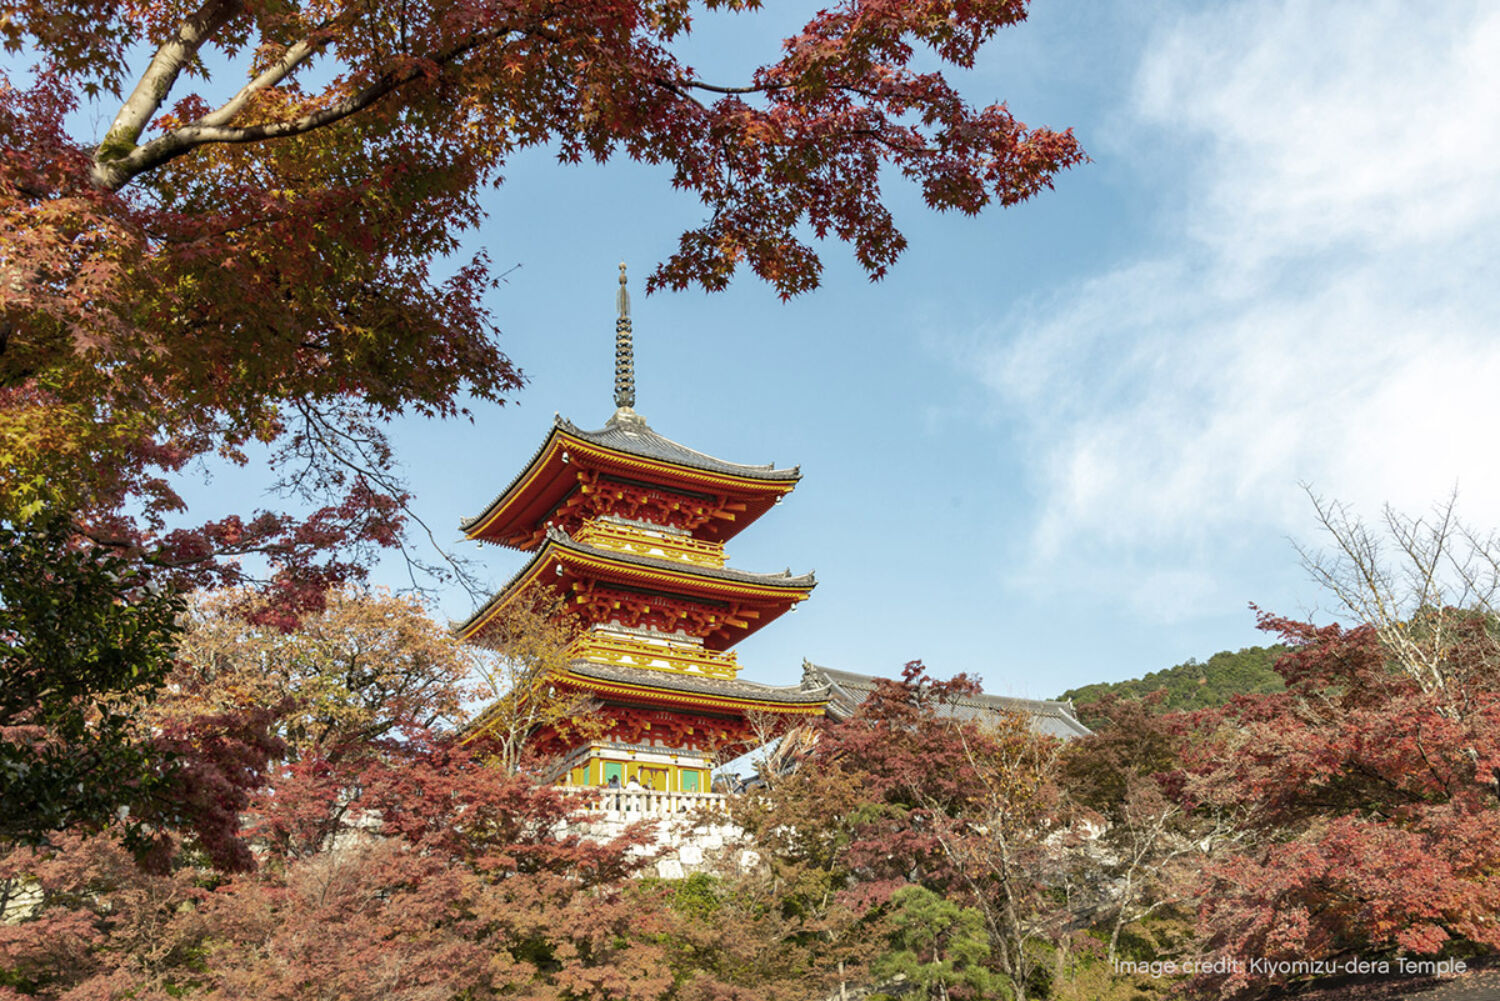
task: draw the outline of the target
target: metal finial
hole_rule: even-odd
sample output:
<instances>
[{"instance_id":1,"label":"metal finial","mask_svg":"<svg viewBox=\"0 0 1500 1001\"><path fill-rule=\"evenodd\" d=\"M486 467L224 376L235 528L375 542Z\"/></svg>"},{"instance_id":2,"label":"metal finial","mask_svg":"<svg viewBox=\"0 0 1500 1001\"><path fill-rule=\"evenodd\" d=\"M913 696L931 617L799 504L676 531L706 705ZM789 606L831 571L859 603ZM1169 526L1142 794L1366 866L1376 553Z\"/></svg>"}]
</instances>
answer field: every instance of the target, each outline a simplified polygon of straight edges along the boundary
<instances>
[{"instance_id":1,"label":"metal finial","mask_svg":"<svg viewBox=\"0 0 1500 1001\"><path fill-rule=\"evenodd\" d=\"M632 328L629 313L629 295L626 286L626 266L623 261L620 265L619 289L617 296L618 317L616 323L615 378L614 402L617 408L632 408L635 401L635 387L634 382Z\"/></svg>"}]
</instances>

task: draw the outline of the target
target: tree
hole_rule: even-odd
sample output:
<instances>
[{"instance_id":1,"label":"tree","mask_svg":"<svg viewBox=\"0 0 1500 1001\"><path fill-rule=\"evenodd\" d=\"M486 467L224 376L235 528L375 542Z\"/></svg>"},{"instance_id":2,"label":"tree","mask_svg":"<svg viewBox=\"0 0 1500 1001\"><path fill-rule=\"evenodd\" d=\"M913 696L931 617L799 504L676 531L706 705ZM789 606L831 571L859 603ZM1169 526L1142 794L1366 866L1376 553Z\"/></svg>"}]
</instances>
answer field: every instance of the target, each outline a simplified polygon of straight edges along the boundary
<instances>
[{"instance_id":1,"label":"tree","mask_svg":"<svg viewBox=\"0 0 1500 1001\"><path fill-rule=\"evenodd\" d=\"M179 665L172 677L174 691L149 710L148 718L164 719L183 714L255 707L275 714L276 733L286 744L286 758L358 756L373 743L406 733L455 726L467 717L464 706L477 683L478 656L429 615L420 598L394 595L383 589L345 586L330 592L324 610L303 615L291 632L267 624L266 596L247 589L196 593L189 604L178 646Z\"/></svg>"},{"instance_id":2,"label":"tree","mask_svg":"<svg viewBox=\"0 0 1500 1001\"><path fill-rule=\"evenodd\" d=\"M1012 714L981 721L962 711L960 700L978 690L964 675L945 681L931 679L920 662L910 662L899 681L884 681L847 720L827 726L789 774L782 775L764 793L730 806L735 820L763 847L787 915L798 919L809 942L822 944L813 961L868 962L868 948L902 888L916 885L979 913L988 943L987 962L1019 998L1045 989L1036 949L1059 933L1061 907L1048 897L1046 881L1063 869L1051 839L1066 832L1058 808L1057 741L1031 732L1024 717Z\"/></svg>"},{"instance_id":3,"label":"tree","mask_svg":"<svg viewBox=\"0 0 1500 1001\"><path fill-rule=\"evenodd\" d=\"M1010 998L1009 983L986 967L990 949L983 918L977 908L965 908L921 886L906 886L892 895L892 951L884 955L871 967L877 976L890 979L900 975L919 987L929 998L946 1001L951 997Z\"/></svg>"},{"instance_id":4,"label":"tree","mask_svg":"<svg viewBox=\"0 0 1500 1001\"><path fill-rule=\"evenodd\" d=\"M307 617L308 638L253 626L235 612L237 596L198 600L188 649L202 661L181 663L169 683L172 699L152 708L153 726L271 699L286 743L276 766L263 770L248 802L235 804L233 832L255 849L251 866L225 866L190 838L165 837L163 866L142 869L120 848L115 827L91 836L69 830L44 847L0 851L0 997L205 996L405 998L480 996L657 1000L670 991L659 909L632 890L633 877L650 859L641 828L607 840L583 836L575 824L579 802L561 790L499 768L460 744L435 707L452 705L456 671L421 641L435 626L412 601L345 592L323 614Z\"/></svg>"},{"instance_id":5,"label":"tree","mask_svg":"<svg viewBox=\"0 0 1500 1001\"><path fill-rule=\"evenodd\" d=\"M289 854L313 855L370 818L355 791L371 783L370 770L387 768L462 724L474 681L475 653L429 616L419 599L348 586L332 591L322 612L304 614L293 631L263 624L266 595L247 590L195 594L185 617L177 664L167 692L137 712L146 725L167 729L192 719L233 719L245 714L262 719L279 746L254 798L238 805L255 816L255 836ZM244 850L238 814L226 834Z\"/></svg>"},{"instance_id":6,"label":"tree","mask_svg":"<svg viewBox=\"0 0 1500 1001\"><path fill-rule=\"evenodd\" d=\"M1077 703L1080 719L1093 730L1109 723L1094 705L1111 695L1146 700L1160 712L1182 711L1222 705L1235 695L1277 691L1282 687L1281 677L1275 673L1274 664L1285 650L1273 644L1269 647L1253 646L1234 651L1219 651L1200 663L1196 658L1160 671L1148 672L1143 678L1114 682L1099 682L1064 692L1059 698ZM1157 700L1148 699L1155 692L1163 692L1163 697Z\"/></svg>"},{"instance_id":7,"label":"tree","mask_svg":"<svg viewBox=\"0 0 1500 1001\"><path fill-rule=\"evenodd\" d=\"M344 835L310 851L287 851L277 838L262 839L260 867L230 876L213 873L184 852L171 872L142 871L109 837L64 836L50 850L0 852L0 901L9 905L0 924L0 997L315 997L424 999L463 996L658 1001L671 989L657 908L632 891L630 875L643 861L632 836L601 844L565 832L573 807L560 792L430 744L366 772L367 797L358 807L382 814L379 838L344 813ZM297 782L283 782L256 804L259 816L311 818L327 804Z\"/></svg>"},{"instance_id":8,"label":"tree","mask_svg":"<svg viewBox=\"0 0 1500 1001\"><path fill-rule=\"evenodd\" d=\"M55 517L41 517L28 523L0 527L0 700L0 843L46 844L65 831L83 832L112 827L143 860L164 865L163 850L175 836L188 836L225 869L247 866L248 855L238 836L239 813L281 744L269 731L269 712L255 708L184 711L169 719L146 719L141 710L160 697L177 668L172 652L182 601L140 568L99 547L78 541L68 524Z\"/></svg>"},{"instance_id":9,"label":"tree","mask_svg":"<svg viewBox=\"0 0 1500 1001\"><path fill-rule=\"evenodd\" d=\"M1368 525L1343 504L1321 498L1308 489L1320 525L1332 544L1327 552L1299 546L1305 570L1337 600L1343 613L1374 630L1390 663L1437 700L1442 712L1459 721L1473 711L1475 694L1500 688L1500 606L1500 536L1483 535L1458 519L1456 492L1435 507L1429 517L1407 515L1387 505L1377 526Z\"/></svg>"},{"instance_id":10,"label":"tree","mask_svg":"<svg viewBox=\"0 0 1500 1001\"><path fill-rule=\"evenodd\" d=\"M173 665L171 648L180 600L154 587L150 577L99 547L70 545L71 534L65 523L54 518L0 528L0 692L0 841L44 842L51 834L69 827L96 828L141 805L171 779L163 749L142 733L130 716L135 702L159 691Z\"/></svg>"},{"instance_id":11,"label":"tree","mask_svg":"<svg viewBox=\"0 0 1500 1001\"><path fill-rule=\"evenodd\" d=\"M1375 627L1318 626L1262 616L1262 627L1281 634L1292 650L1277 664L1288 688L1284 693L1241 698L1201 715L1194 739L1185 745L1188 801L1204 806L1242 809L1243 845L1207 865L1199 913L1200 936L1216 957L1323 960L1405 953L1431 956L1450 948L1500 950L1494 915L1500 904L1500 815L1492 772L1500 760L1500 693L1491 687L1470 687L1467 712L1454 716L1450 685L1429 690L1395 658ZM1482 658L1492 643L1490 620L1475 616L1464 625L1454 616L1444 663L1460 667L1471 643ZM1201 986L1227 995L1264 988L1242 968L1201 978Z\"/></svg>"},{"instance_id":12,"label":"tree","mask_svg":"<svg viewBox=\"0 0 1500 1001\"><path fill-rule=\"evenodd\" d=\"M598 716L587 698L555 688L554 679L571 661L571 646L580 631L577 620L568 614L566 597L544 587L534 587L511 596L505 608L491 622L481 640L488 652L475 658L480 697L489 704L470 724L470 732L499 767L515 772L527 758L544 754L550 749L539 745L549 737L587 735L601 733L607 722Z\"/></svg>"},{"instance_id":13,"label":"tree","mask_svg":"<svg viewBox=\"0 0 1500 1001\"><path fill-rule=\"evenodd\" d=\"M1024 715L1008 712L982 724L948 725L949 736L967 767L955 773L955 791L964 795L945 807L936 792L942 785L929 779L913 791L926 808L925 824L940 847L951 875L944 881L951 892L961 890L983 919L995 961L1008 989L1019 999L1047 994L1050 971L1038 960L1064 938L1069 921L1068 899L1050 891L1066 888L1067 850L1076 836L1059 796L1058 769L1061 742L1032 732Z\"/></svg>"},{"instance_id":14,"label":"tree","mask_svg":"<svg viewBox=\"0 0 1500 1001\"><path fill-rule=\"evenodd\" d=\"M1068 743L1061 760L1061 777L1067 798L1097 824L1097 835L1079 841L1074 852L1085 874L1084 885L1093 891L1073 903L1075 917L1107 932L1106 962L1115 969L1126 929L1156 915L1171 915L1185 926L1200 885L1202 866L1216 854L1232 846L1243 812L1225 804L1193 806L1182 794L1185 781L1181 745L1192 738L1193 724L1186 714L1162 714L1161 706L1171 695L1159 688L1145 699L1127 699L1111 692L1091 706L1101 723L1096 732Z\"/></svg>"},{"instance_id":15,"label":"tree","mask_svg":"<svg viewBox=\"0 0 1500 1001\"><path fill-rule=\"evenodd\" d=\"M760 861L751 873L736 873L735 895L755 919L744 927L777 940L796 972L783 994L793 997L805 994L809 986L824 993L837 989L842 997L848 981L857 977L873 954L872 905L850 849L880 810L857 772L823 754L806 758L761 791L730 798L726 803L732 822L746 834ZM778 965L759 954L755 963L741 968L750 975L734 976L721 960L708 968L720 970L720 978L752 991L753 995L776 993L763 974ZM716 952L737 955L756 937L736 935L728 943L717 944Z\"/></svg>"},{"instance_id":16,"label":"tree","mask_svg":"<svg viewBox=\"0 0 1500 1001\"><path fill-rule=\"evenodd\" d=\"M629 0L538 5L527 0L412 1L395 8L339 0L286 4L223 0L86 7L16 0L0 12L0 37L30 67L0 81L0 512L45 499L98 541L187 575L194 584L241 582L255 563L223 559L252 553L268 560L281 611L316 607L327 584L356 575L371 546L399 544L410 513L380 423L397 413L459 414L465 395L496 402L520 386L517 372L498 349L483 297L495 278L482 255L440 276L437 265L482 218L477 196L518 150L552 144L564 162L622 154L667 168L673 186L700 195L707 215L651 277L650 287L723 289L741 262L788 296L816 286L820 267L809 236L846 241L872 278L883 275L906 245L883 201L882 179L898 174L919 185L931 208L969 212L1028 199L1083 156L1072 135L1020 124L1003 105L973 108L939 72L916 68L920 47L940 63L967 68L995 31L1024 19L1024 0L846 1L815 16L741 83L704 80L675 54L692 24L689 0ZM244 462L261 442L279 449L286 489L316 502L305 518L264 511L174 531L167 522L182 507L166 476L209 453ZM70 114L88 106L112 123L97 141L72 134ZM758 6L744 0L711 0L709 10L730 14Z\"/></svg>"}]
</instances>

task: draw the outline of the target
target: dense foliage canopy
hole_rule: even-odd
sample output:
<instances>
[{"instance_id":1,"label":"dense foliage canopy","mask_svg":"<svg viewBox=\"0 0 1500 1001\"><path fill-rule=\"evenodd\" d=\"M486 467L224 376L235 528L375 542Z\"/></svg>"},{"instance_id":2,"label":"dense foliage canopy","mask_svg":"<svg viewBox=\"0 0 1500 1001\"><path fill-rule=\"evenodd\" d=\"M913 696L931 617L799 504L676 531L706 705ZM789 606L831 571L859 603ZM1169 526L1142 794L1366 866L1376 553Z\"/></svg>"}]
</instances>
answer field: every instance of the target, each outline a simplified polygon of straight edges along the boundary
<instances>
[{"instance_id":1,"label":"dense foliage canopy","mask_svg":"<svg viewBox=\"0 0 1500 1001\"><path fill-rule=\"evenodd\" d=\"M1500 802L1495 794L1500 703L1489 659L1495 632L1485 617L1450 638L1452 682L1440 698L1394 668L1374 631L1265 620L1288 648L1276 666L1286 689L1184 714L1112 694L1095 704L1107 726L1067 744L1033 733L1022 715L970 720L948 711L973 685L929 678L919 663L878 689L849 719L816 727L757 791L727 803L745 838L686 880L651 879L650 824L605 837L579 826L590 802L552 786L461 725L476 679L474 658L408 599L346 589L290 633L259 623L253 594L200 596L185 619L179 657L152 700L126 713L152 731L175 732L177 818L150 816L151 865L132 858L128 823L81 814L38 844L11 837L0 861L0 997L247 996L626 998L642 1001L798 1000L902 978L928 999L997 997L1090 1001L1254 996L1291 975L1250 972L1235 961L1474 955L1499 948L1491 919L1500 901ZM1222 960L1216 976L1158 976L1119 965Z\"/></svg>"},{"instance_id":2,"label":"dense foliage canopy","mask_svg":"<svg viewBox=\"0 0 1500 1001\"><path fill-rule=\"evenodd\" d=\"M1285 645L1274 644L1269 646L1253 646L1234 651L1220 651L1200 662L1195 658L1169 668L1151 672L1140 678L1116 682L1100 682L1065 691L1060 698L1074 701L1083 719L1092 726L1096 715L1091 706L1107 695L1140 699L1161 691L1162 697L1154 702L1162 711L1199 709L1222 705L1236 695L1269 693L1281 690L1284 684L1273 666L1286 651Z\"/></svg>"},{"instance_id":3,"label":"dense foliage canopy","mask_svg":"<svg viewBox=\"0 0 1500 1001\"><path fill-rule=\"evenodd\" d=\"M848 0L816 14L743 80L709 80L676 55L696 16L734 16L758 5L744 0L714 0L697 12L687 0L405 2L395 6L333 0L293 3L212 0L99 5L18 0L0 5L0 38L13 58L0 87L0 520L40 501L65 513L97 541L170 568L193 584L238 582L263 560L280 593L271 615L315 607L327 584L357 574L371 547L397 544L409 513L380 424L397 413L458 414L468 398L500 402L521 385L518 372L499 349L485 296L495 279L485 255L452 259L481 218L480 195L520 149L550 147L565 162L623 155L662 167L663 182L700 197L706 216L650 278L653 287L722 289L742 263L789 296L817 285L815 238L843 240L873 278L885 273L906 245L886 207L882 184L898 176L919 185L930 207L968 212L1026 199L1083 156L1071 134L1024 126L1002 105L975 107L926 62L967 68L995 31L1024 19L1023 0ZM179 527L171 475L205 454L241 461L260 442L278 449L286 488L311 505L310 513L243 512L196 528ZM110 123L104 135L84 135L87 109Z\"/></svg>"}]
</instances>

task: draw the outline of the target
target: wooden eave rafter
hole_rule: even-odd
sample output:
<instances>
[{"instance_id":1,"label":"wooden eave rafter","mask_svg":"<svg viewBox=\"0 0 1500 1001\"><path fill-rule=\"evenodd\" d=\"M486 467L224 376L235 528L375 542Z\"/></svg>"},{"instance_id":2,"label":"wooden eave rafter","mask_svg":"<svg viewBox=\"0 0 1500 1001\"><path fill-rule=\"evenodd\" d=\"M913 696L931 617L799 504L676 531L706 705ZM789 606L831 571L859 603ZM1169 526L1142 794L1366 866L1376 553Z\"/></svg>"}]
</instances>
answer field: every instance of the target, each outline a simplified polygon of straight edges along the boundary
<instances>
[{"instance_id":1,"label":"wooden eave rafter","mask_svg":"<svg viewBox=\"0 0 1500 1001\"><path fill-rule=\"evenodd\" d=\"M658 688L650 685L611 681L578 675L570 671L564 671L555 676L559 684L601 695L624 699L633 702L642 701L655 705L689 706L697 709L714 708L740 713L751 711L790 715L823 716L828 702L786 703Z\"/></svg>"},{"instance_id":2,"label":"wooden eave rafter","mask_svg":"<svg viewBox=\"0 0 1500 1001\"><path fill-rule=\"evenodd\" d=\"M466 538L491 542L528 551L540 545L548 521L557 519L557 510L580 485L580 471L650 489L716 500L711 519L692 534L724 542L752 522L797 485L795 479L767 480L710 471L639 456L594 444L555 427L541 450L515 483L464 529Z\"/></svg>"},{"instance_id":3,"label":"wooden eave rafter","mask_svg":"<svg viewBox=\"0 0 1500 1001\"><path fill-rule=\"evenodd\" d=\"M732 580L699 572L687 563L678 568L646 566L628 558L581 552L550 542L544 545L524 570L482 610L460 628L459 639L470 640L482 634L488 624L502 614L513 596L526 590L531 584L544 582L571 589L572 581L594 581L630 589L649 602L653 595L684 601L701 600L723 610L724 630L720 630L707 645L714 649L726 649L810 596L812 586L781 586Z\"/></svg>"}]
</instances>

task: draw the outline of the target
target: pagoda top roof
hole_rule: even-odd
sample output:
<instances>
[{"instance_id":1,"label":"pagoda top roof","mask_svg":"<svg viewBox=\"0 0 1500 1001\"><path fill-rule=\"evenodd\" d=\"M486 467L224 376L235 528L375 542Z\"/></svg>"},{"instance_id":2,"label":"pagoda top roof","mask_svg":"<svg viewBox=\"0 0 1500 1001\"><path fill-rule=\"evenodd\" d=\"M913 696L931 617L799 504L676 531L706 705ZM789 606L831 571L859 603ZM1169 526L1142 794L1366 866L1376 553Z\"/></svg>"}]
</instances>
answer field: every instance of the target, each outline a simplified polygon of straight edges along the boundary
<instances>
[{"instance_id":1,"label":"pagoda top roof","mask_svg":"<svg viewBox=\"0 0 1500 1001\"><path fill-rule=\"evenodd\" d=\"M650 428L645 419L626 407L620 407L601 430L585 431L559 415L553 419L555 426L571 434L602 447L642 457L727 475L774 481L800 480L800 466L777 468L773 464L749 465L729 462L693 449L662 435Z\"/></svg>"},{"instance_id":2,"label":"pagoda top roof","mask_svg":"<svg viewBox=\"0 0 1500 1001\"><path fill-rule=\"evenodd\" d=\"M541 542L539 529L560 501L577 487L579 471L590 470L632 481L706 495L732 495L745 503L743 518L714 522L707 534L721 541L739 532L800 481L800 468L732 463L698 451L659 434L628 407L620 407L602 429L588 431L557 415L552 428L523 470L478 514L459 521L464 535L528 550Z\"/></svg>"}]
</instances>

